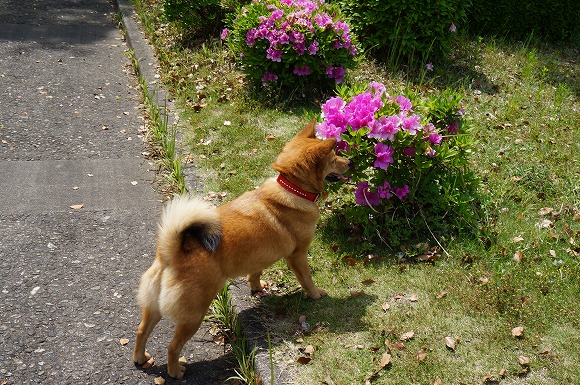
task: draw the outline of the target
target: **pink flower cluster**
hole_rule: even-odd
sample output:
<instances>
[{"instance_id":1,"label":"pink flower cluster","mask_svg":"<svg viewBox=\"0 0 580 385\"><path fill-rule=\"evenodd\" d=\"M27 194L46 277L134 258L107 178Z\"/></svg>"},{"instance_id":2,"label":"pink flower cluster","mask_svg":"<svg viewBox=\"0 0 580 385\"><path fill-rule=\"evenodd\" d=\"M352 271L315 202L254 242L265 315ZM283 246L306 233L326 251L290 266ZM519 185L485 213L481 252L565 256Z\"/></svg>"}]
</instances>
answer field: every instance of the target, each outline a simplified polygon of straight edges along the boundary
<instances>
[{"instance_id":1,"label":"pink flower cluster","mask_svg":"<svg viewBox=\"0 0 580 385\"><path fill-rule=\"evenodd\" d=\"M398 131L405 131L412 135L424 130L420 116L413 113L411 100L402 95L393 98L386 93L385 86L380 83L372 82L368 91L355 96L347 103L339 97L330 98L322 107L323 122L317 126L317 134L324 138L334 138L341 142L341 136L349 128L354 132L366 126L369 130L366 136L382 141L386 140L393 141ZM379 111L386 105L384 99L398 106L399 113L388 116L377 116ZM433 141L438 140L433 135Z\"/></svg>"},{"instance_id":2,"label":"pink flower cluster","mask_svg":"<svg viewBox=\"0 0 580 385\"><path fill-rule=\"evenodd\" d=\"M323 57L325 56L320 42L315 39L322 32L332 32L334 37L332 44L333 49L345 49L352 56L356 55L356 48L351 39L349 25L341 20L335 22L331 16L324 9L324 0L280 0L277 7L272 1L255 0L254 3L267 4L268 15L259 16L259 25L255 28L250 28L246 33L245 45L252 47L260 41L267 41L266 58L274 62L283 62L285 55L312 56L319 54ZM344 67L328 65L322 70L326 72L327 78L334 79L336 83L341 83L344 78ZM306 76L312 73L306 64L294 64L293 73L298 76Z\"/></svg>"},{"instance_id":3,"label":"pink flower cluster","mask_svg":"<svg viewBox=\"0 0 580 385\"><path fill-rule=\"evenodd\" d=\"M388 176L387 170L402 157L413 158L419 153L428 157L436 156L436 148L444 140L432 123L423 124L420 116L414 113L412 102L402 94L396 97L389 96L383 83L371 82L367 91L358 94L346 101L339 97L330 98L322 107L322 122L315 127L320 138L335 138L338 142L339 151L356 153L359 149L354 142L344 143L356 136L369 143L362 151L356 154L365 157L371 157L373 171L365 171L363 176L370 179L358 182L355 193L356 203L362 205L377 206L381 204L381 200L388 200L395 196L401 201L411 192L408 184L398 187L392 187L389 182L383 179L380 185L373 187L369 181L378 179L368 175L370 173L374 175L378 173L383 177ZM454 122L447 129L448 133L457 132L458 123Z\"/></svg>"}]
</instances>

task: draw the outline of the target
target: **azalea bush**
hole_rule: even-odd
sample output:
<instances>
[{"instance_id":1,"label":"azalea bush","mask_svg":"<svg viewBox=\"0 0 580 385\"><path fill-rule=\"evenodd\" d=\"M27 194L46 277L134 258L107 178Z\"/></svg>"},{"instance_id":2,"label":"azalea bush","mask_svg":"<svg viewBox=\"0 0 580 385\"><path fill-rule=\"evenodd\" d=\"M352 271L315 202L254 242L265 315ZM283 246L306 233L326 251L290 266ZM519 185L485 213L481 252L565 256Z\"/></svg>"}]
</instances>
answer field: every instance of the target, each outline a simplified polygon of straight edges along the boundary
<instances>
[{"instance_id":1,"label":"azalea bush","mask_svg":"<svg viewBox=\"0 0 580 385\"><path fill-rule=\"evenodd\" d=\"M307 85L311 87L328 87L343 81L346 70L355 64L354 58L357 50L349 25L343 21L337 8L326 3L322 0L256 0L246 6L231 24L231 29L223 31L222 38L226 39L231 50L237 55L248 78L254 83L264 87L303 88Z\"/></svg>"},{"instance_id":2,"label":"azalea bush","mask_svg":"<svg viewBox=\"0 0 580 385\"><path fill-rule=\"evenodd\" d=\"M317 126L317 134L322 138L334 138L338 141L337 152L354 161L349 184L355 208L349 210L350 216L372 232L384 225L387 218L393 218L392 213L401 208L398 213L415 218L421 213L428 216L436 215L440 219L442 214L449 215L457 210L464 211L473 199L473 190L477 183L468 169L468 159L473 147L473 140L460 96L452 91L447 91L436 97L424 99L412 92L390 96L383 84L374 82L367 87L340 88L339 96L330 98L322 106L322 121ZM461 211L463 217L471 215Z\"/></svg>"}]
</instances>

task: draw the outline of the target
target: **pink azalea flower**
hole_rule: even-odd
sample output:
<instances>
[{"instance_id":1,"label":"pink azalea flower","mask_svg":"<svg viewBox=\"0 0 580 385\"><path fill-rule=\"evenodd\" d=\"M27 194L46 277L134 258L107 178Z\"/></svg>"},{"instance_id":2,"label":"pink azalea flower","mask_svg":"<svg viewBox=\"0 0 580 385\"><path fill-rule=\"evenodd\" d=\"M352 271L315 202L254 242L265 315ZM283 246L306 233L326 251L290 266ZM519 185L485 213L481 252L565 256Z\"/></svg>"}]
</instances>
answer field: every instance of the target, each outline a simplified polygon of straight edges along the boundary
<instances>
[{"instance_id":1,"label":"pink azalea flower","mask_svg":"<svg viewBox=\"0 0 580 385\"><path fill-rule=\"evenodd\" d=\"M439 145L441 143L442 139L442 138L439 134L435 133L431 133L427 139L429 141L433 144L435 145Z\"/></svg>"},{"instance_id":2,"label":"pink azalea flower","mask_svg":"<svg viewBox=\"0 0 580 385\"><path fill-rule=\"evenodd\" d=\"M267 58L275 62L281 62L282 54L283 53L281 50L277 50L272 48L268 48L266 52L267 52L266 58Z\"/></svg>"},{"instance_id":3,"label":"pink azalea flower","mask_svg":"<svg viewBox=\"0 0 580 385\"><path fill-rule=\"evenodd\" d=\"M228 32L228 28L224 28L221 33L221 36L220 36L222 40L225 40L227 38Z\"/></svg>"},{"instance_id":4,"label":"pink azalea flower","mask_svg":"<svg viewBox=\"0 0 580 385\"><path fill-rule=\"evenodd\" d=\"M248 30L246 34L246 45L251 46L253 46L255 43L257 31L255 28L252 28Z\"/></svg>"},{"instance_id":5,"label":"pink azalea flower","mask_svg":"<svg viewBox=\"0 0 580 385\"><path fill-rule=\"evenodd\" d=\"M430 71L433 71L434 69L434 67L432 63L431 62L426 64L426 69Z\"/></svg>"},{"instance_id":6,"label":"pink azalea flower","mask_svg":"<svg viewBox=\"0 0 580 385\"><path fill-rule=\"evenodd\" d=\"M295 50L298 55L303 55L306 51L306 47L304 43L302 42L298 43L294 43L294 48Z\"/></svg>"},{"instance_id":7,"label":"pink azalea flower","mask_svg":"<svg viewBox=\"0 0 580 385\"><path fill-rule=\"evenodd\" d=\"M420 123L420 116L413 114L413 115L406 117L405 116L402 120L402 128L410 134L415 135L422 127Z\"/></svg>"},{"instance_id":8,"label":"pink azalea flower","mask_svg":"<svg viewBox=\"0 0 580 385\"><path fill-rule=\"evenodd\" d=\"M325 12L322 13L315 16L315 21L318 26L323 29L324 29L333 25L333 22L329 15Z\"/></svg>"},{"instance_id":9,"label":"pink azalea flower","mask_svg":"<svg viewBox=\"0 0 580 385\"><path fill-rule=\"evenodd\" d=\"M368 91L352 98L345 108L345 113L348 119L348 123L354 131L366 126L370 126L374 120L374 115L376 111L382 107L382 102L379 100L373 100L372 94Z\"/></svg>"},{"instance_id":10,"label":"pink azalea flower","mask_svg":"<svg viewBox=\"0 0 580 385\"><path fill-rule=\"evenodd\" d=\"M373 122L370 127L371 131L367 136L371 138L376 138L380 140L387 140L394 141L394 136L399 130L400 119L397 115L393 115L388 117L381 117Z\"/></svg>"},{"instance_id":11,"label":"pink azalea flower","mask_svg":"<svg viewBox=\"0 0 580 385\"><path fill-rule=\"evenodd\" d=\"M373 81L369 85L369 89L370 87L371 91L374 91L373 94L376 97L382 97L383 94L387 94L388 97L388 95L386 92L386 87L381 83Z\"/></svg>"},{"instance_id":12,"label":"pink azalea flower","mask_svg":"<svg viewBox=\"0 0 580 385\"><path fill-rule=\"evenodd\" d=\"M275 74L266 71L263 76L261 80L262 80L262 85L266 87L269 87L272 83L276 83L278 79L278 76Z\"/></svg>"},{"instance_id":13,"label":"pink azalea flower","mask_svg":"<svg viewBox=\"0 0 580 385\"><path fill-rule=\"evenodd\" d=\"M319 48L319 43L316 41L314 41L308 48L308 52L310 55L314 55L318 52Z\"/></svg>"},{"instance_id":14,"label":"pink azalea flower","mask_svg":"<svg viewBox=\"0 0 580 385\"><path fill-rule=\"evenodd\" d=\"M408 185L406 185L400 188L395 188L394 191L395 195L401 200L402 200L410 193L410 189Z\"/></svg>"},{"instance_id":15,"label":"pink azalea flower","mask_svg":"<svg viewBox=\"0 0 580 385\"><path fill-rule=\"evenodd\" d=\"M389 200L392 196L392 189L389 183L385 181L383 185L378 187L377 191L381 199L385 199Z\"/></svg>"},{"instance_id":16,"label":"pink azalea flower","mask_svg":"<svg viewBox=\"0 0 580 385\"><path fill-rule=\"evenodd\" d=\"M296 65L293 71L294 74L298 76L305 76L310 75L310 67L306 65L300 66L302 65Z\"/></svg>"},{"instance_id":17,"label":"pink azalea flower","mask_svg":"<svg viewBox=\"0 0 580 385\"><path fill-rule=\"evenodd\" d=\"M388 169L389 165L393 163L393 159L392 155L394 154L394 150L392 147L379 142L374 146L375 153L377 157L374 163L374 167L384 169Z\"/></svg>"},{"instance_id":18,"label":"pink azalea flower","mask_svg":"<svg viewBox=\"0 0 580 385\"><path fill-rule=\"evenodd\" d=\"M345 71L343 67L342 66L336 67L330 66L326 68L326 74L329 79L334 79L337 84L341 83L344 79L344 75Z\"/></svg>"},{"instance_id":19,"label":"pink azalea flower","mask_svg":"<svg viewBox=\"0 0 580 385\"><path fill-rule=\"evenodd\" d=\"M346 106L346 102L339 97L333 97L328 100L322 107L322 116L324 120L328 123L333 125L341 129L341 133L345 131L347 122L344 113L344 107Z\"/></svg>"},{"instance_id":20,"label":"pink azalea flower","mask_svg":"<svg viewBox=\"0 0 580 385\"><path fill-rule=\"evenodd\" d=\"M449 31L454 32L456 32L456 26L454 24L453 22L449 28Z\"/></svg>"},{"instance_id":21,"label":"pink azalea flower","mask_svg":"<svg viewBox=\"0 0 580 385\"><path fill-rule=\"evenodd\" d=\"M399 105L401 112L402 112L406 113L404 114L405 116L407 112L412 111L412 104L410 100L401 94L400 96L397 96L396 101Z\"/></svg>"},{"instance_id":22,"label":"pink azalea flower","mask_svg":"<svg viewBox=\"0 0 580 385\"><path fill-rule=\"evenodd\" d=\"M366 182L359 182L355 191L355 199L357 204L362 205L369 206L367 205L376 206L380 205L380 198L378 192L370 192L369 187L369 183L365 181Z\"/></svg>"},{"instance_id":23,"label":"pink azalea flower","mask_svg":"<svg viewBox=\"0 0 580 385\"><path fill-rule=\"evenodd\" d=\"M279 20L284 15L284 11L279 9L278 9L271 13L270 20L273 21Z\"/></svg>"},{"instance_id":24,"label":"pink azalea flower","mask_svg":"<svg viewBox=\"0 0 580 385\"><path fill-rule=\"evenodd\" d=\"M326 121L321 123L316 126L316 132L318 136L325 139L334 138L338 142L342 141L341 136L344 130L340 127L333 124L327 123Z\"/></svg>"},{"instance_id":25,"label":"pink azalea flower","mask_svg":"<svg viewBox=\"0 0 580 385\"><path fill-rule=\"evenodd\" d=\"M447 127L447 129L448 133L453 134L457 133L458 131L459 125L458 121L454 121L452 124Z\"/></svg>"}]
</instances>

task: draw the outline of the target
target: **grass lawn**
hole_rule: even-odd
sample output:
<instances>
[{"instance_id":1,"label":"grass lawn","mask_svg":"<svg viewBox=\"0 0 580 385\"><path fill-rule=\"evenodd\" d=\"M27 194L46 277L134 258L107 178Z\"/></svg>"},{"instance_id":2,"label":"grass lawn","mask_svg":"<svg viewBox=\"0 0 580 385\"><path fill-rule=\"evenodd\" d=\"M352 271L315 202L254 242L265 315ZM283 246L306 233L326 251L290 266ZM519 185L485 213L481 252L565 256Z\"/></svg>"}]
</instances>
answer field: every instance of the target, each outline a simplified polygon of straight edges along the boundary
<instances>
[{"instance_id":1,"label":"grass lawn","mask_svg":"<svg viewBox=\"0 0 580 385\"><path fill-rule=\"evenodd\" d=\"M580 123L577 48L548 46L532 43L510 43L489 38L462 37L449 63L415 76L389 70L367 58L347 77L347 82L381 81L392 95L409 86L431 95L450 87L464 95L466 115L474 121L477 146L470 165L481 181L481 218L478 231L426 236L395 248L378 245L367 247L365 240L326 205L322 205L322 219L310 253L315 283L327 290L330 296L317 301L306 300L296 291L297 281L281 262L265 273L275 295L260 301L272 315L273 357L297 384L497 384L580 384L579 260L580 250ZM311 118L319 115L322 100L299 106L287 103L264 103L264 98L248 93L242 76L217 38L185 47L169 26L158 23L154 2L138 9L159 57L161 78L183 109L180 125L184 148L190 152L204 191L192 192L221 201L230 200L275 174L269 166L284 144ZM441 241L441 258L431 263L416 263L412 257L415 244L437 245ZM311 326L301 331L300 316Z\"/></svg>"}]
</instances>

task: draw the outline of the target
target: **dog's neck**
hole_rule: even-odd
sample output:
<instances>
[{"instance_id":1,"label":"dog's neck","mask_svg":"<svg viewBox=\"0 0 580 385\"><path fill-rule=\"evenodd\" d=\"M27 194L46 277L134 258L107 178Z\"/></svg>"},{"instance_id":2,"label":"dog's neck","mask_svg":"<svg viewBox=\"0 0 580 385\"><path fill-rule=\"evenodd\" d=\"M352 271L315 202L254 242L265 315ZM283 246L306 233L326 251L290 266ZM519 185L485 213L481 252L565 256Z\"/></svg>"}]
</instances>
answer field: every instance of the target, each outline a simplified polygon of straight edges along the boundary
<instances>
[{"instance_id":1,"label":"dog's neck","mask_svg":"<svg viewBox=\"0 0 580 385\"><path fill-rule=\"evenodd\" d=\"M291 182L285 177L280 173L277 179L278 184L291 193L297 196L310 201L315 202L320 198L321 194L314 193L306 191Z\"/></svg>"}]
</instances>

